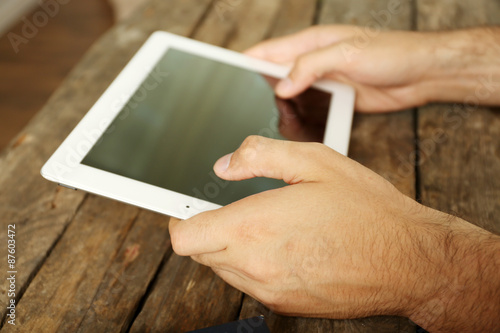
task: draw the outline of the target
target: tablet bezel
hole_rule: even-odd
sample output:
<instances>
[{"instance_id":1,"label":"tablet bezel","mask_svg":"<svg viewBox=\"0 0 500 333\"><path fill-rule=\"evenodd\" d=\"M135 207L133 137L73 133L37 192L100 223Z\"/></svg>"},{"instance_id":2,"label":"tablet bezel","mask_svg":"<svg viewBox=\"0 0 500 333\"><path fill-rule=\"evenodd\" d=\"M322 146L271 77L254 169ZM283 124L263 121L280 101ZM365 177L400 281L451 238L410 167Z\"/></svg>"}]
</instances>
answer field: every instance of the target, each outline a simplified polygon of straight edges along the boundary
<instances>
[{"instance_id":1,"label":"tablet bezel","mask_svg":"<svg viewBox=\"0 0 500 333\"><path fill-rule=\"evenodd\" d=\"M286 77L290 69L286 67L252 58L240 53L165 32L154 32L84 117L45 164L41 171L42 176L49 180L70 188L79 189L148 209L157 212L182 219L186 219L203 211L220 208L220 205L138 181L102 170L81 164L83 159L154 68L170 47L217 61L278 78ZM314 83L313 87L333 93L325 131L324 144L345 155L347 154L351 131L354 103L354 91L352 87L331 81L324 80Z\"/></svg>"}]
</instances>

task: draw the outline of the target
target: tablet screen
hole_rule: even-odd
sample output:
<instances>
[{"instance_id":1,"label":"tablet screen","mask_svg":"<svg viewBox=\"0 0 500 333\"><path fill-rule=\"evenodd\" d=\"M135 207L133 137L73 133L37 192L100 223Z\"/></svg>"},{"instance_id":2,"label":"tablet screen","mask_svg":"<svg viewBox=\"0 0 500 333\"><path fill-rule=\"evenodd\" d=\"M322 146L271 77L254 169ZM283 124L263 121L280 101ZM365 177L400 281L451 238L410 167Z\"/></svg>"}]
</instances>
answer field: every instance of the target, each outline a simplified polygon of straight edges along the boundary
<instances>
[{"instance_id":1,"label":"tablet screen","mask_svg":"<svg viewBox=\"0 0 500 333\"><path fill-rule=\"evenodd\" d=\"M221 205L225 205L252 194L286 185L282 180L259 178L236 182L230 182L219 179L212 170L217 159L237 149L246 137L254 134L283 140L312 141L322 142L331 94L315 89L310 89L298 97L291 100L281 100L274 95L273 87L277 80L258 73L175 49L169 48L138 89L132 94L127 103L83 160L82 164Z\"/></svg>"}]
</instances>

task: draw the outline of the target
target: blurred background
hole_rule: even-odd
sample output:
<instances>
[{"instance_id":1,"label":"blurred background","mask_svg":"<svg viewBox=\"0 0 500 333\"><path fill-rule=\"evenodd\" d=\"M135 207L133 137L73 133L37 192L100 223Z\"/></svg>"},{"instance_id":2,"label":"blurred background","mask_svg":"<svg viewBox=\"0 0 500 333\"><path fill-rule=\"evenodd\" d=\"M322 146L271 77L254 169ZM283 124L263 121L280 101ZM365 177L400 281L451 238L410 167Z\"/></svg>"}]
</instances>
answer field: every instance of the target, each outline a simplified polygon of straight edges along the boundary
<instances>
[{"instance_id":1,"label":"blurred background","mask_svg":"<svg viewBox=\"0 0 500 333\"><path fill-rule=\"evenodd\" d=\"M43 106L50 96L61 83L69 72L95 41L114 24L127 18L146 1L142 0L1 0L0 5L0 151L4 149L8 144Z\"/></svg>"}]
</instances>

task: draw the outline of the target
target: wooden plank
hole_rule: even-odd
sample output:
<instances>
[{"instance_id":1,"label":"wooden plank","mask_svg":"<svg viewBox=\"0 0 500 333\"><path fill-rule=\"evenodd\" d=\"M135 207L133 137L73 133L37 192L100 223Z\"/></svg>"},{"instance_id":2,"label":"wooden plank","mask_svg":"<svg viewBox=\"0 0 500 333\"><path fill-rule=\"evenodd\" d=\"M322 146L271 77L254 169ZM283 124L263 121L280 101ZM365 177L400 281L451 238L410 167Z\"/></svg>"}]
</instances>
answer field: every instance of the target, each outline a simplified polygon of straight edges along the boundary
<instances>
[{"instance_id":1,"label":"wooden plank","mask_svg":"<svg viewBox=\"0 0 500 333\"><path fill-rule=\"evenodd\" d=\"M89 0L84 2L78 1L67 1L63 4L52 1L48 4L53 10L44 10L50 7L41 7L39 1L33 1L37 8L30 8L30 13L26 13L25 19L21 21L21 14L16 18L13 8L0 9L0 15L4 14L13 18L18 22L5 34L0 36L0 72L2 76L0 87L2 105L0 109L0 150L4 149L9 143L27 124L32 117L44 106L51 95L60 85L72 69L80 60L82 56L96 40L112 26L113 22L111 10L107 2L100 0ZM37 33L26 30L27 22L35 22L39 25ZM10 2L19 6L31 2L14 0ZM45 23L43 17L48 11L52 14ZM28 37L20 44L14 42L24 37ZM0 18L0 25L5 21Z\"/></svg>"},{"instance_id":2,"label":"wooden plank","mask_svg":"<svg viewBox=\"0 0 500 333\"><path fill-rule=\"evenodd\" d=\"M170 247L168 231L168 217L144 211L140 213L138 208L90 195L75 218L23 296L17 307L17 326L27 332L34 331L54 332L125 331L134 317L135 311L165 253ZM2 332L16 331L16 326L4 325Z\"/></svg>"},{"instance_id":3,"label":"wooden plank","mask_svg":"<svg viewBox=\"0 0 500 333\"><path fill-rule=\"evenodd\" d=\"M391 2L387 0L379 0L371 1L367 0L361 1L357 1L355 6L350 2L339 0L322 0L319 17L319 24L344 24L357 25L363 27L367 26L374 27L378 27L386 30L391 29L407 30L412 29L413 8L414 4L413 0L403 0L399 2L401 5L396 15L389 15L389 20L386 24L383 12L387 11L388 7Z\"/></svg>"},{"instance_id":4,"label":"wooden plank","mask_svg":"<svg viewBox=\"0 0 500 333\"><path fill-rule=\"evenodd\" d=\"M28 13L35 8L38 4L36 0L29 0L21 2L14 0L5 0L0 3L0 37L7 33L10 27L23 17L22 16Z\"/></svg>"},{"instance_id":5,"label":"wooden plank","mask_svg":"<svg viewBox=\"0 0 500 333\"><path fill-rule=\"evenodd\" d=\"M437 3L427 0L425 1L417 0L417 29L421 31L427 31L444 30L471 27L488 23L488 10L491 10L487 4L493 1L458 1L452 0L441 3Z\"/></svg>"},{"instance_id":6,"label":"wooden plank","mask_svg":"<svg viewBox=\"0 0 500 333\"><path fill-rule=\"evenodd\" d=\"M63 331L68 332L75 332L83 317L87 312L99 286L111 262L115 259L122 260L117 254L127 235L128 231L134 224L138 213L138 208L99 198L91 195L76 216L74 222L69 227L19 302L17 308L17 322L16 326L4 325L2 332L15 331L17 326L27 331L43 330L47 332Z\"/></svg>"},{"instance_id":7,"label":"wooden plank","mask_svg":"<svg viewBox=\"0 0 500 333\"><path fill-rule=\"evenodd\" d=\"M192 37L197 40L207 43L227 48L232 41L237 30L246 29L246 25L251 24L251 22L243 22L242 18L248 11L254 15L256 10L262 10L262 5L257 2L242 0L229 1L227 0L217 0L210 9L205 19ZM277 1L267 2L266 6L276 7ZM267 25L260 27L260 34L265 34ZM274 15L274 11L272 11L266 15Z\"/></svg>"},{"instance_id":8,"label":"wooden plank","mask_svg":"<svg viewBox=\"0 0 500 333\"><path fill-rule=\"evenodd\" d=\"M78 332L122 332L127 331L135 317L135 311L139 306L142 299L146 293L147 288L156 275L157 268L165 257L169 257L172 252L168 231L168 217L142 210L139 214L135 223L128 233L116 256L107 269L106 274L102 280L93 299L78 328ZM86 269L91 269L90 264Z\"/></svg>"},{"instance_id":9,"label":"wooden plank","mask_svg":"<svg viewBox=\"0 0 500 333\"><path fill-rule=\"evenodd\" d=\"M415 187L414 166L408 161L414 149L414 138L412 110L408 110L402 113L374 115L363 115L357 114L354 121L350 152L349 156L385 177L403 192L411 197L415 197ZM333 332L414 332L415 327L407 318L393 317L376 317L353 320L336 320L293 318L285 317L274 314L249 296L245 296L244 302L240 317L244 318L262 314L266 316L266 321L271 330L277 332ZM319 24L337 24L344 23L357 24L363 26L376 22L372 13L387 9L387 1L358 1L354 7L352 3L341 0L322 0L319 18ZM405 4L398 15L392 15L390 21L383 29L411 29L412 4ZM283 25L293 26L293 20ZM303 27L304 23L299 21L298 26ZM280 19L285 20L286 16L282 15Z\"/></svg>"},{"instance_id":10,"label":"wooden plank","mask_svg":"<svg viewBox=\"0 0 500 333\"><path fill-rule=\"evenodd\" d=\"M247 6L244 11L243 15L238 18L238 24L236 25L232 35L226 46L228 48L237 51L243 51L265 38L269 33L279 12L281 6L282 0L275 0L271 1L267 0L254 0L250 1L246 1Z\"/></svg>"},{"instance_id":11,"label":"wooden plank","mask_svg":"<svg viewBox=\"0 0 500 333\"><path fill-rule=\"evenodd\" d=\"M228 48L237 51L241 51L253 45L264 38L269 32L275 18L278 14L281 4L281 0L255 0L251 1L245 0L228 1L224 0L220 0L215 2L203 23L200 26L193 38L208 43Z\"/></svg>"},{"instance_id":12,"label":"wooden plank","mask_svg":"<svg viewBox=\"0 0 500 333\"><path fill-rule=\"evenodd\" d=\"M37 310L28 305L32 302L40 302L45 288L53 287L57 280L49 269L42 274L36 275L39 268L72 219L84 197L84 193L58 189L56 185L41 178L39 171L42 165L65 137L102 93L149 35L154 30L170 30L183 35L190 35L205 12L210 1L180 1L176 4L155 0L137 17L113 29L95 44L42 110L16 139L11 146L0 155L0 205L1 225L3 230L7 230L7 224L15 223L17 228L18 270L16 281L17 302L34 275L33 286L27 289L28 300L19 303L18 312L24 314L24 320L36 321L45 320L47 316L34 311L49 313L55 309L48 307ZM125 205L114 206L103 199L92 199L92 203L109 212L111 221L114 212L117 220ZM58 262L62 264L77 265L76 261L69 261L59 249L59 242L50 256L57 256L50 262ZM70 299L62 299L59 306L70 304L66 313L64 306L60 310L62 314L73 315L69 310L74 302ZM71 288L71 273L67 270L68 279L64 279L58 288ZM79 246L92 240L84 237L75 237L74 246ZM2 316L5 315L7 298L3 296L0 300ZM113 247L104 241L101 245L103 252L112 251ZM89 288L82 291L95 296L96 289ZM0 267L4 273L7 271L6 262L2 260ZM6 284L1 284L1 294L6 294ZM90 211L92 207L87 204L82 207L83 211ZM75 303L74 306L82 306L83 311L88 304ZM64 245L67 237L65 233L60 242ZM100 284L94 284L90 287L98 288ZM147 285L147 280L140 283ZM84 314L80 312L74 316Z\"/></svg>"},{"instance_id":13,"label":"wooden plank","mask_svg":"<svg viewBox=\"0 0 500 333\"><path fill-rule=\"evenodd\" d=\"M469 96L464 96L464 102L456 105L431 105L419 109L418 135L421 143L427 143L422 146L420 172L422 200L424 204L440 210L458 215L467 220L493 232L500 233L500 180L498 176L500 169L500 152L498 141L500 134L500 115L498 109L465 105L467 98L475 98L474 93ZM460 28L498 23L500 19L500 3L486 0L452 0L444 2L423 1L418 0L418 30L428 30ZM436 133L441 133L440 139L435 141Z\"/></svg>"},{"instance_id":14,"label":"wooden plank","mask_svg":"<svg viewBox=\"0 0 500 333\"><path fill-rule=\"evenodd\" d=\"M487 18L487 22L492 25L500 25L500 15L498 14L500 10L500 2L496 1L488 1L484 2L484 0L482 3L485 7L484 6L486 13Z\"/></svg>"},{"instance_id":15,"label":"wooden plank","mask_svg":"<svg viewBox=\"0 0 500 333\"><path fill-rule=\"evenodd\" d=\"M268 37L278 37L294 33L313 25L317 7L316 1L298 0L295 1L287 1L282 4L279 14L276 18L274 26Z\"/></svg>"},{"instance_id":16,"label":"wooden plank","mask_svg":"<svg viewBox=\"0 0 500 333\"><path fill-rule=\"evenodd\" d=\"M263 0L257 1L250 1L241 0L237 1L220 1L216 2L199 28L193 38L203 42L226 47L238 51L242 51L267 37L277 37L299 31L309 26L313 23L316 7L314 2L304 0L289 2L283 2L279 0L267 1ZM255 16L264 21L273 21L272 25L263 25L255 21ZM238 37L238 34L245 34L245 38ZM251 30L251 36L246 33Z\"/></svg>"},{"instance_id":17,"label":"wooden plank","mask_svg":"<svg viewBox=\"0 0 500 333\"><path fill-rule=\"evenodd\" d=\"M173 254L159 274L155 285L142 310L131 328L130 332L184 332L224 323L234 320L237 316L242 294L215 275L209 267L200 265L188 258Z\"/></svg>"}]
</instances>

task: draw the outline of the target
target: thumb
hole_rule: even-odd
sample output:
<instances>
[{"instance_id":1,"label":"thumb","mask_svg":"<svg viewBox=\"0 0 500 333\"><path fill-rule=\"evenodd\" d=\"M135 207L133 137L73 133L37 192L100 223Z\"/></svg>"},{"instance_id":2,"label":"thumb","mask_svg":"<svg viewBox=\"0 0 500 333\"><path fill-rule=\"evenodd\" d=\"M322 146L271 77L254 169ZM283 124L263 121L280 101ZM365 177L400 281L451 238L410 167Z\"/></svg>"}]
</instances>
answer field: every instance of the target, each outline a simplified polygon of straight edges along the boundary
<instances>
[{"instance_id":1,"label":"thumb","mask_svg":"<svg viewBox=\"0 0 500 333\"><path fill-rule=\"evenodd\" d=\"M295 96L306 90L308 88L316 81L322 78L329 73L341 69L345 70L345 68L348 64L338 44L337 44L311 52L306 53L297 58L287 78L280 81L277 85L275 89L276 94L282 98L290 98Z\"/></svg>"},{"instance_id":2,"label":"thumb","mask_svg":"<svg viewBox=\"0 0 500 333\"><path fill-rule=\"evenodd\" d=\"M332 150L322 144L314 143L307 143L278 140L257 136L248 136L236 151L221 158L215 163L214 168L215 173L222 179L237 181L257 177L264 177L284 180L287 184L295 184L303 182L318 181L321 174L318 170L320 162L326 154L331 154Z\"/></svg>"}]
</instances>

